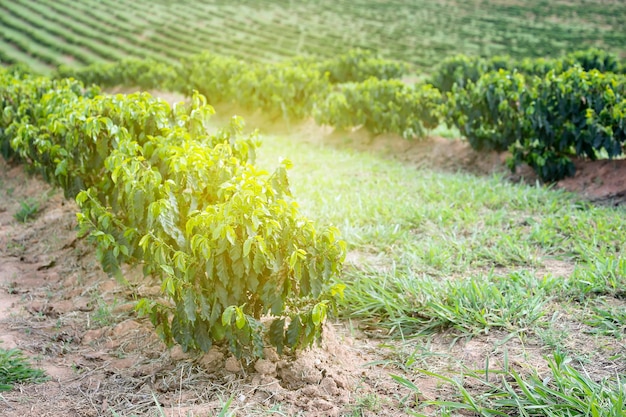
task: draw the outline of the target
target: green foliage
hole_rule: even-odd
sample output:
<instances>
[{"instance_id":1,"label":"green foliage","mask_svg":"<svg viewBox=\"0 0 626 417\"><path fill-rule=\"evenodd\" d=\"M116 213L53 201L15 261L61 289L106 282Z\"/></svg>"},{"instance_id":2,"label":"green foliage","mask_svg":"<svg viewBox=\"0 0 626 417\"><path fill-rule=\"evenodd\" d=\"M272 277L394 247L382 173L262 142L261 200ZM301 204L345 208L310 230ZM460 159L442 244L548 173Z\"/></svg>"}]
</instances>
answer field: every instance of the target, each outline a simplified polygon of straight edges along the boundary
<instances>
[{"instance_id":1,"label":"green foliage","mask_svg":"<svg viewBox=\"0 0 626 417\"><path fill-rule=\"evenodd\" d=\"M566 70L570 67L579 65L586 71L597 70L601 72L615 72L613 73L623 72L626 68L620 65L620 61L616 54L596 48L592 48L585 50L581 50L569 53L561 60L565 63L563 69Z\"/></svg>"},{"instance_id":2,"label":"green foliage","mask_svg":"<svg viewBox=\"0 0 626 417\"><path fill-rule=\"evenodd\" d=\"M254 137L237 139L241 126L235 120L228 130L210 136L199 131L192 135L183 129L174 129L165 136L152 136L143 144L124 139L105 161L106 181L80 194L77 199L83 211L78 221L84 228L96 230L92 234L106 254L113 254L110 270L118 270L121 261L142 263L146 271L162 277L162 290L174 304L145 300L138 305L139 310L148 316L166 342L176 341L185 349L208 350L214 342L227 341L232 352L239 356L262 356L265 330L260 321L261 316L290 317L291 323L302 323L301 327L284 329L284 339L277 338L275 325L269 340L280 349L283 345L293 348L309 346L321 333L321 323L314 320L316 307L323 296L331 276L337 273L342 250L334 229L316 232L312 223L301 216L291 199L284 165L270 176L246 162L254 145ZM195 117L200 117L203 104L199 101L191 110ZM110 190L107 195L102 196L102 190Z\"/></svg>"},{"instance_id":3,"label":"green foliage","mask_svg":"<svg viewBox=\"0 0 626 417\"><path fill-rule=\"evenodd\" d=\"M626 142L626 126L624 122L626 114L626 79L622 76L603 74L596 70L588 72L579 67L574 67L560 75L552 72L536 82L533 88L529 88L522 100L524 115L525 133L512 148L513 156L512 167L521 162L529 164L543 180L554 181L574 174L574 166L571 160L572 156L582 156L596 160L602 152L610 158L621 156Z\"/></svg>"},{"instance_id":4,"label":"green foliage","mask_svg":"<svg viewBox=\"0 0 626 417\"><path fill-rule=\"evenodd\" d=\"M316 104L329 94L331 87L329 83L358 82L374 77L381 79L399 78L409 69L407 64L381 59L367 51L355 50L336 58L317 63L310 59L298 58L280 63L264 64L244 62L231 57L225 57L206 52L184 58L175 66L152 60L127 59L116 63L96 64L80 69L60 67L55 76L62 78L72 77L85 83L108 87L121 85L136 86L145 89L155 88L178 90L190 96L195 90L206 96L211 103L231 102L253 111L259 109L274 117L281 117L287 120L298 120L311 115Z\"/></svg>"},{"instance_id":5,"label":"green foliage","mask_svg":"<svg viewBox=\"0 0 626 417\"><path fill-rule=\"evenodd\" d=\"M251 64L228 57L223 57L205 52L183 60L178 71L176 88L186 94L196 90L207 97L211 103L234 102L249 110L261 110L274 117L281 117L287 120L298 120L310 115L319 97L324 97L330 89L327 79L315 68L290 62L267 64Z\"/></svg>"},{"instance_id":6,"label":"green foliage","mask_svg":"<svg viewBox=\"0 0 626 417\"><path fill-rule=\"evenodd\" d=\"M242 136L242 122L235 118L228 127L213 134L208 134L208 118L214 112L202 95L194 94L190 105L170 106L146 93L127 95L86 97L79 82L66 80L26 79L22 89L14 87L22 81L7 76L8 89L0 90L4 101L15 103L14 90L22 99L17 110L30 116L7 118L6 139L21 158L34 164L49 180L63 188L68 196L75 195L82 212L78 216L81 233L89 234L105 271L122 279L122 263L142 264L146 273L161 278L164 300L142 300L137 308L149 317L166 343L178 342L185 349L208 350L214 342L226 342L237 356L261 356L267 333L260 317L269 315L284 325L272 324L269 341L278 347L303 348L319 339L328 303L333 301L330 279L338 273L344 250L335 228L316 230L312 222L302 216L291 196L287 174L290 165L286 160L272 175L258 169L253 164L257 140L255 135ZM21 93L32 90L39 93L26 96Z\"/></svg>"},{"instance_id":7,"label":"green foliage","mask_svg":"<svg viewBox=\"0 0 626 417\"><path fill-rule=\"evenodd\" d=\"M506 64L506 59L487 61L471 61L473 66L458 66L457 71L464 73L453 83L446 102L447 120L457 127L475 149L504 151L509 147L512 153L511 169L523 162L531 166L543 181L555 181L574 174L573 156L579 156L595 159L601 156L612 158L622 155L626 137L624 126L626 80L624 76L611 73L602 73L595 69L587 71L577 64L564 71L552 70L539 76L525 76L515 71L501 70L483 73L476 81L472 81L479 70ZM592 51L584 51L575 56L583 63L590 55L588 66L600 65L605 59L609 68L612 61L605 55ZM557 68L564 69L573 58L568 57L558 62ZM551 66L543 67L543 62L538 62L539 69L533 69L537 74ZM468 74L467 68L471 68L472 72Z\"/></svg>"},{"instance_id":8,"label":"green foliage","mask_svg":"<svg viewBox=\"0 0 626 417\"><path fill-rule=\"evenodd\" d=\"M0 127L0 147L3 157L9 159L14 158L21 159L34 164L36 168L41 170L47 179L52 179L54 171L48 164L52 163L65 152L51 142L49 134L62 134L67 126L51 123L46 133L39 134L39 122L45 120L49 112L54 112L58 106L67 107L66 103L70 103L84 97L93 97L99 93L99 88L95 87L84 89L82 84L73 80L50 80L46 78L35 77L23 72L8 71L0 71L0 105L3 109ZM73 120L72 124L76 125L78 121ZM15 150L19 146L19 153Z\"/></svg>"},{"instance_id":9,"label":"green foliage","mask_svg":"<svg viewBox=\"0 0 626 417\"><path fill-rule=\"evenodd\" d=\"M478 150L505 150L512 144L524 137L523 112L520 101L526 89L525 78L520 74L500 70L496 72L489 72L484 74L475 82L468 80L464 88L457 84L453 85L452 92L448 94L447 111L447 119L455 125L468 140L472 147Z\"/></svg>"},{"instance_id":10,"label":"green foliage","mask_svg":"<svg viewBox=\"0 0 626 417\"><path fill-rule=\"evenodd\" d=\"M427 129L432 129L438 125L441 101L441 96L438 90L429 85L422 85L410 86L398 80L380 80L373 77L361 83L343 85L338 92L331 93L325 101L320 105L315 114L316 122L323 125L329 125L339 129L345 129L360 126L364 127L374 134L387 133L396 133L406 138L424 137Z\"/></svg>"},{"instance_id":11,"label":"green foliage","mask_svg":"<svg viewBox=\"0 0 626 417\"><path fill-rule=\"evenodd\" d=\"M459 55L447 58L438 65L431 77L431 83L443 92L451 92L454 85L464 88L471 82L475 84L482 75L489 72L503 70L521 73L526 76L536 76L543 77L550 72L560 74L573 67L580 66L585 71L597 70L601 72L611 72L618 73L623 71L624 67L620 65L619 58L613 53L595 48L576 51L560 57L552 58L525 58L521 60L515 59L509 56L495 56L487 59L482 57Z\"/></svg>"},{"instance_id":12,"label":"green foliage","mask_svg":"<svg viewBox=\"0 0 626 417\"><path fill-rule=\"evenodd\" d=\"M431 77L430 83L444 93L452 91L454 84L463 89L469 81L476 82L488 69L485 59L477 57L471 57L464 55L457 55L445 59L439 64Z\"/></svg>"},{"instance_id":13,"label":"green foliage","mask_svg":"<svg viewBox=\"0 0 626 417\"><path fill-rule=\"evenodd\" d=\"M39 210L39 203L36 201L30 200L25 200L20 202L20 209L14 214L14 218L20 222L24 223L31 219L35 217L35 216Z\"/></svg>"},{"instance_id":14,"label":"green foliage","mask_svg":"<svg viewBox=\"0 0 626 417\"><path fill-rule=\"evenodd\" d=\"M48 380L43 370L32 368L22 353L22 352L16 349L0 349L0 392L13 389L13 384L23 382L30 382L39 383Z\"/></svg>"},{"instance_id":15,"label":"green foliage","mask_svg":"<svg viewBox=\"0 0 626 417\"><path fill-rule=\"evenodd\" d=\"M409 69L409 65L405 62L395 61L380 58L370 51L367 50L355 49L331 59L320 62L317 66L318 70L323 74L328 73L329 81L334 84L340 83L357 82L363 82L372 77L380 80L395 79L400 78L407 73Z\"/></svg>"},{"instance_id":16,"label":"green foliage","mask_svg":"<svg viewBox=\"0 0 626 417\"><path fill-rule=\"evenodd\" d=\"M57 78L74 78L81 81L86 85L94 84L104 88L108 87L121 86L139 87L142 89L170 89L175 80L175 69L172 65L152 59L138 59L128 58L118 62L108 63L99 63L80 68L64 66L60 66L54 75Z\"/></svg>"},{"instance_id":17,"label":"green foliage","mask_svg":"<svg viewBox=\"0 0 626 417\"><path fill-rule=\"evenodd\" d=\"M437 378L459 390L460 396L458 401L427 400L423 405L438 406L445 412L466 410L483 417L517 415L539 417L582 416L607 417L623 416L626 411L626 387L619 378L605 378L600 381L595 381L584 371L580 371L571 365L572 360L557 352L548 361L549 371L547 376L541 375L536 371L527 376L512 369L496 372L498 382L490 382L488 375L475 371L456 378L421 370L420 372ZM471 378L472 383L484 386L488 392L478 395L473 395L464 386L463 379ZM393 380L419 393L417 387L410 381L403 377L392 375Z\"/></svg>"}]
</instances>

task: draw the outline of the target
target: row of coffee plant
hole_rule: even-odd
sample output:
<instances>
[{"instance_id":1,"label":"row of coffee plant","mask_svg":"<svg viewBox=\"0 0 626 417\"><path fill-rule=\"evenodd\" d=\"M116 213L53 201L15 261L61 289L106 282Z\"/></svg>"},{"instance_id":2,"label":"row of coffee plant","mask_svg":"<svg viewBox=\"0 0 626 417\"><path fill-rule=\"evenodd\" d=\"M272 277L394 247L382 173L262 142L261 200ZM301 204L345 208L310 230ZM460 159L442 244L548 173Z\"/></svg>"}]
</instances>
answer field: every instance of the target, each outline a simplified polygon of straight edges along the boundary
<instances>
[{"instance_id":1,"label":"row of coffee plant","mask_svg":"<svg viewBox=\"0 0 626 417\"><path fill-rule=\"evenodd\" d=\"M527 58L522 60L517 60L507 56L496 56L489 59L476 56L457 55L443 60L438 66L430 78L430 82L442 92L450 92L455 84L463 88L470 81L475 83L483 74L501 69L518 72L528 76L537 76L542 77L553 71L557 73L562 73L573 67L580 67L586 71L597 70L601 72L626 73L626 63L622 63L615 54L594 48L573 52L560 57L549 59L540 58L536 59Z\"/></svg>"},{"instance_id":2,"label":"row of coffee plant","mask_svg":"<svg viewBox=\"0 0 626 417\"><path fill-rule=\"evenodd\" d=\"M501 70L483 73L475 82L468 79L465 85L455 84L446 96L446 120L457 127L476 150L508 150L512 153L508 163L513 170L520 163L529 164L543 181L555 181L576 173L572 158L583 157L593 159L622 157L626 143L626 76L609 72L603 73L598 70L585 71L581 66L574 66L563 72L552 70L542 76L529 76L516 71Z\"/></svg>"},{"instance_id":3,"label":"row of coffee plant","mask_svg":"<svg viewBox=\"0 0 626 417\"><path fill-rule=\"evenodd\" d=\"M143 61L126 61L69 72L63 68L59 74L105 85L129 84L147 88L166 88L189 94L197 89L213 103L232 102L250 110L259 109L273 116L293 120L313 116L318 123L341 129L363 126L374 134L394 133L410 139L424 136L442 122L457 127L476 150L511 150L510 164L513 169L518 163L528 163L544 181L554 181L574 173L573 156L593 158L621 156L623 150L624 68L616 56L596 49L568 54L561 58L517 61L502 56L491 59L457 57L444 61L431 78L432 85L423 83L409 85L398 80L408 69L400 64L379 59L365 51L354 51L333 60L316 62L308 58L298 58L275 64L248 64L238 60L206 53L186 58L176 66Z\"/></svg>"},{"instance_id":4,"label":"row of coffee plant","mask_svg":"<svg viewBox=\"0 0 626 417\"><path fill-rule=\"evenodd\" d=\"M331 126L337 129L347 129L362 126L374 134L378 134L390 132L398 134L408 139L419 137L425 137L428 129L433 129L439 125L442 101L442 95L437 89L428 84L409 85L399 80L381 80L374 77L359 83L349 83L341 85L337 90L330 93L324 100L320 100L314 111L314 117L318 124Z\"/></svg>"},{"instance_id":5,"label":"row of coffee plant","mask_svg":"<svg viewBox=\"0 0 626 417\"><path fill-rule=\"evenodd\" d=\"M97 87L84 88L81 82L70 79L52 80L0 69L0 101L3 111L0 127L0 142L5 157L28 163L54 184L62 187L68 197L75 196L81 211L78 216L81 233L90 235L104 270L123 279L122 264L142 265L147 278L161 280L162 298L141 300L137 308L150 318L160 336L168 343L179 343L185 349L209 350L213 343L226 343L236 356L261 357L267 340L281 353L284 347L297 348L308 346L320 337L326 312L340 288L331 287L331 278L338 273L345 249L334 227L317 230L311 221L301 215L290 194L285 161L272 175L254 166L255 135L242 135L241 121L235 117L228 128L208 134L208 119L213 112L203 96L194 93L190 104L172 106L143 92L130 95L101 95Z\"/></svg>"},{"instance_id":6,"label":"row of coffee plant","mask_svg":"<svg viewBox=\"0 0 626 417\"><path fill-rule=\"evenodd\" d=\"M56 74L61 78L73 77L89 84L93 83L105 87L121 85L137 86L144 89L154 88L178 91L188 95L197 90L212 103L234 103L247 110L261 110L271 117L281 117L286 120L299 120L315 114L318 122L339 128L357 127L363 125L375 133L397 133L408 138L423 137L428 129L439 124L440 93L428 86L409 87L397 80L409 71L406 64L378 58L369 51L355 50L334 59L318 61L308 58L295 58L284 62L268 64L249 63L230 57L224 57L206 52L183 59L177 66L151 61L127 60L111 64L99 64L80 69L60 68Z\"/></svg>"}]
</instances>

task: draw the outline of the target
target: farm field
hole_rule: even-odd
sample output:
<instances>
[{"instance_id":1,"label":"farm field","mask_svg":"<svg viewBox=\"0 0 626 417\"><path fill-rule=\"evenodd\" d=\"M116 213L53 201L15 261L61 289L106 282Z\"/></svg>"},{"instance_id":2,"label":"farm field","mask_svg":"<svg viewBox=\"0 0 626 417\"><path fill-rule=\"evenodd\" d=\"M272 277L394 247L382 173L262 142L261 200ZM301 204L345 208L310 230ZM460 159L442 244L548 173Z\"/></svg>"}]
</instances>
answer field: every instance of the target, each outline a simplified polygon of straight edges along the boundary
<instances>
[{"instance_id":1,"label":"farm field","mask_svg":"<svg viewBox=\"0 0 626 417\"><path fill-rule=\"evenodd\" d=\"M490 56L508 54L515 58L534 57L552 57L593 45L626 57L626 32L622 29L626 16L626 4L619 1L606 2L585 0L547 2L536 0L522 2L473 0L345 1L242 0L237 2L188 0L180 2L161 1L93 0L15 0L0 2L0 61L6 63L25 62L37 71L48 72L59 64L78 66L128 57L149 58L170 61L205 50L251 61L274 61L297 55L313 55L328 57L359 47L376 51L384 57L409 62L420 72L429 71L444 58L456 54Z\"/></svg>"},{"instance_id":2,"label":"farm field","mask_svg":"<svg viewBox=\"0 0 626 417\"><path fill-rule=\"evenodd\" d=\"M536 381L559 380L565 394L577 388L579 371L593 391L581 401L594 401L603 409L617 404L620 389L614 378L626 372L625 320L623 291L626 275L622 244L626 226L624 208L595 207L575 195L538 186L506 183L500 173L482 178L461 170L398 160L399 153L390 138L373 143L360 132L338 134L304 123L289 130L265 123L257 164L270 170L286 155L295 163L289 174L294 194L307 216L322 224L337 224L349 247L342 282L347 286L338 316L329 321L323 345L293 358L273 359L243 370L219 347L199 356L165 349L146 322L132 312L135 298L157 293L159 289L129 273L131 287L121 287L102 273L87 242L75 237L75 207L36 178L25 176L19 166L2 168L2 270L4 317L0 325L5 345L21 347L53 378L49 383L25 385L1 395L7 415L50 415L71 410L72 415L142 416L147 415L315 416L489 415L483 407L508 412L516 409L493 389L515 375ZM577 406L579 400L573 393L564 399L532 391L537 398L519 396L516 401ZM14 219L21 202L38 203L38 212L25 224ZM423 160L438 161L426 148L415 145ZM465 393L478 404L475 409L462 397ZM217 113L216 123L225 123L228 117ZM379 146L375 155L365 146Z\"/></svg>"},{"instance_id":3,"label":"farm field","mask_svg":"<svg viewBox=\"0 0 626 417\"><path fill-rule=\"evenodd\" d=\"M626 69L626 3L615 1L326 1L256 1L0 0L0 62L24 65L57 78L33 77L22 66L1 70L0 167L0 416L214 417L257 416L348 417L445 416L620 417L626 415L626 146L624 84ZM565 60L526 62L537 78L507 71L488 72L465 99L480 65L518 65L514 60L473 61L465 56L445 71L447 90L419 82L439 61L454 54L552 58L587 46L597 46L618 55L610 58L595 50L580 53L580 61L602 71L585 70ZM511 173L505 159L523 144L531 149L570 133L570 145L532 154ZM573 176L546 176L526 163L555 155L570 162ZM413 65L408 78L401 64L344 52L358 46ZM336 62L299 58L287 64L247 65L251 62L271 63L298 55L337 58ZM98 82L104 90L71 79L73 68L54 73L56 66L81 68L74 77ZM457 121L473 114L472 124L449 122L455 104ZM154 59L92 67L130 57ZM474 117L477 109L497 115L492 119ZM574 68L550 71L565 63ZM528 136L508 134L518 128Z\"/></svg>"}]
</instances>

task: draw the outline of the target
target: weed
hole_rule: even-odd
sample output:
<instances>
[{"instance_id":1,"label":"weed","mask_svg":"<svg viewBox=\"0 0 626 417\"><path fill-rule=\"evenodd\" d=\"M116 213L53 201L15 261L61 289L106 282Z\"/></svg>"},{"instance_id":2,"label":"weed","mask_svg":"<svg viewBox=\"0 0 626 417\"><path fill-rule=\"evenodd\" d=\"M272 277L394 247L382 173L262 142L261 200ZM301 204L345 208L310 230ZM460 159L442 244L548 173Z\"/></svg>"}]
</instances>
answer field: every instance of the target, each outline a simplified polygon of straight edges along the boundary
<instances>
[{"instance_id":1,"label":"weed","mask_svg":"<svg viewBox=\"0 0 626 417\"><path fill-rule=\"evenodd\" d=\"M475 335L479 333L488 333L491 328L499 328L510 331L528 328L543 315L543 307L549 298L531 275L513 274L503 277L492 275L454 281L440 282L425 277L419 278L395 274L382 277L376 276L361 275L346 283L344 306L346 313L352 317L361 317L365 320L373 318L379 326L387 327L392 331L399 331L403 334L425 334L447 327L451 327L466 335Z\"/></svg>"},{"instance_id":2,"label":"weed","mask_svg":"<svg viewBox=\"0 0 626 417\"><path fill-rule=\"evenodd\" d=\"M592 306L592 312L582 321L593 328L589 332L606 336L610 336L622 341L626 334L626 312L623 307L621 308L611 306L605 302L600 302L600 306Z\"/></svg>"},{"instance_id":3,"label":"weed","mask_svg":"<svg viewBox=\"0 0 626 417\"><path fill-rule=\"evenodd\" d=\"M466 410L485 417L516 415L528 417L533 416L541 417L580 416L614 417L623 416L626 411L626 385L623 385L619 377L595 381L584 371L579 371L570 364L571 360L562 354L556 353L548 361L550 374L544 377L535 371L528 376L524 376L513 370L499 373L498 383L491 383L482 373L472 372L456 377L450 377L423 370L421 372L439 379L454 386L460 394L458 401L444 401L436 400L423 402L427 405L441 406L443 412ZM471 379L474 384L483 385L486 389L484 393L475 395L465 388L465 379ZM393 376L394 380L416 392L420 391L405 377Z\"/></svg>"},{"instance_id":4,"label":"weed","mask_svg":"<svg viewBox=\"0 0 626 417\"><path fill-rule=\"evenodd\" d=\"M115 323L115 319L113 315L113 310L114 306L109 305L105 300L100 297L97 297L94 302L97 306L94 311L90 316L90 327L97 328L103 327L111 325Z\"/></svg>"},{"instance_id":5,"label":"weed","mask_svg":"<svg viewBox=\"0 0 626 417\"><path fill-rule=\"evenodd\" d=\"M346 417L361 417L369 415L368 411L372 413L376 413L380 411L381 407L381 399L377 395L373 394L367 394L363 396L358 398L349 413L344 415Z\"/></svg>"},{"instance_id":6,"label":"weed","mask_svg":"<svg viewBox=\"0 0 626 417\"><path fill-rule=\"evenodd\" d=\"M39 210L39 203L32 199L27 199L20 202L20 209L14 214L14 218L23 224L29 220L34 219Z\"/></svg>"},{"instance_id":7,"label":"weed","mask_svg":"<svg viewBox=\"0 0 626 417\"><path fill-rule=\"evenodd\" d=\"M13 384L21 382L30 382L39 383L48 380L43 370L32 368L20 351L16 349L0 349L0 391L5 391L13 389Z\"/></svg>"}]
</instances>

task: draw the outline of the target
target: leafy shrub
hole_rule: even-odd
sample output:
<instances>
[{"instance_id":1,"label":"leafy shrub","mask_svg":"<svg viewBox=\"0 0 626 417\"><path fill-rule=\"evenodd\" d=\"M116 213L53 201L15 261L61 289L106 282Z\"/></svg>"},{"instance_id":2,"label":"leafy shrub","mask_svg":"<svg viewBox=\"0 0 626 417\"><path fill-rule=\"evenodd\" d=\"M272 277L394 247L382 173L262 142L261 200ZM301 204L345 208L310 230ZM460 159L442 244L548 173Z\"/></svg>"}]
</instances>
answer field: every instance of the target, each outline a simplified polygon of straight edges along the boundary
<instances>
[{"instance_id":1,"label":"leafy shrub","mask_svg":"<svg viewBox=\"0 0 626 417\"><path fill-rule=\"evenodd\" d=\"M602 72L623 72L626 67L620 65L619 59L615 54L595 48L573 52L561 57L553 58L526 58L522 60L517 60L507 56L497 56L487 59L480 57L459 55L445 59L435 70L430 81L433 85L443 92L450 92L455 84L462 89L470 82L476 83L483 74L490 72L496 72L501 69L511 72L519 72L526 76L537 76L542 77L552 71L559 74L575 66L581 66L585 71L598 70Z\"/></svg>"},{"instance_id":2,"label":"leafy shrub","mask_svg":"<svg viewBox=\"0 0 626 417\"><path fill-rule=\"evenodd\" d=\"M298 120L310 115L317 100L327 94L330 87L326 78L314 68L301 65L295 65L291 62L267 64L250 64L231 58L226 58L208 53L204 53L183 60L177 77L179 90L187 94L195 90L206 96L211 103L234 102L249 110L262 110L274 117L282 117L287 120Z\"/></svg>"},{"instance_id":3,"label":"leafy shrub","mask_svg":"<svg viewBox=\"0 0 626 417\"><path fill-rule=\"evenodd\" d=\"M379 80L375 78L371 78L364 82L353 84L347 84L341 87L340 91L332 93L317 109L315 117L317 123L343 129L362 126L375 134L390 132L399 134L406 138L422 137L426 134L425 129L432 129L439 124L441 96L438 90L429 85L410 86L398 80Z\"/></svg>"},{"instance_id":4,"label":"leafy shrub","mask_svg":"<svg viewBox=\"0 0 626 417\"><path fill-rule=\"evenodd\" d=\"M476 82L484 73L488 71L487 63L484 59L477 57L471 57L463 55L457 55L443 60L438 66L431 77L430 82L443 93L452 91L453 86L456 85L461 88L464 88L468 82Z\"/></svg>"},{"instance_id":5,"label":"leafy shrub","mask_svg":"<svg viewBox=\"0 0 626 417\"><path fill-rule=\"evenodd\" d=\"M340 83L361 82L373 77L381 80L394 79L400 78L407 73L409 69L409 65L405 63L381 58L375 55L370 51L358 49L350 51L335 58L323 61L317 65L317 69L323 74L328 73L330 82L334 84Z\"/></svg>"},{"instance_id":6,"label":"leafy shrub","mask_svg":"<svg viewBox=\"0 0 626 417\"><path fill-rule=\"evenodd\" d=\"M121 263L143 264L145 273L162 279L163 300L142 300L137 308L151 319L161 337L168 343L178 342L185 349L208 350L213 343L227 343L235 355L260 356L267 340L281 352L285 346L294 349L308 346L320 337L326 310L338 289L330 287L330 280L339 270L345 248L333 227L317 231L312 223L301 215L290 194L285 163L270 175L252 165L257 142L254 136L243 137L241 122L235 119L230 126L214 134L208 134L208 118L213 112L203 96L195 94L189 106L179 105L172 107L146 94L89 97L78 81L68 80L26 79L21 89L15 86L23 82L0 73L10 89L0 89L2 100L15 104L18 95L22 100L16 109L24 117L9 117L4 128L12 147L24 160L35 164L70 196L76 193L81 212L78 216L81 233L88 233L97 246L97 255L106 272L122 278ZM261 317L268 317L268 328L261 322Z\"/></svg>"},{"instance_id":7,"label":"leafy shrub","mask_svg":"<svg viewBox=\"0 0 626 417\"><path fill-rule=\"evenodd\" d=\"M101 87L128 86L144 89L171 89L174 85L176 73L174 67L166 63L150 59L137 59L131 58L112 63L100 63L81 68L76 68L64 66L60 66L56 72L55 77L60 79L67 78L73 78L81 81L87 85L95 84Z\"/></svg>"},{"instance_id":8,"label":"leafy shrub","mask_svg":"<svg viewBox=\"0 0 626 417\"><path fill-rule=\"evenodd\" d=\"M626 78L612 74L603 74L596 70L588 72L579 67L574 67L560 75L552 71L544 78L539 80L534 89L529 89L523 100L526 133L521 141L512 147L513 156L512 167L521 162L529 164L545 181L554 181L574 174L575 169L570 157L581 156L596 160L602 151L610 158L622 155L626 140L626 132L624 120L626 105Z\"/></svg>"},{"instance_id":9,"label":"leafy shrub","mask_svg":"<svg viewBox=\"0 0 626 417\"><path fill-rule=\"evenodd\" d=\"M234 92L233 88L236 84L231 80L239 79L246 66L243 62L231 57L223 57L206 52L185 58L181 61L181 65L177 68L176 85L176 89L187 95L191 95L193 91L197 91L206 97L210 103L219 103L233 100Z\"/></svg>"},{"instance_id":10,"label":"leafy shrub","mask_svg":"<svg viewBox=\"0 0 626 417\"><path fill-rule=\"evenodd\" d=\"M453 86L452 92L448 94L447 109L447 120L454 124L467 139L473 148L479 150L490 150L503 151L524 136L524 116L520 101L522 96L526 90L525 78L519 73L513 73L503 70L496 72L489 72L484 74L475 82L468 80L464 89L457 84Z\"/></svg>"},{"instance_id":11,"label":"leafy shrub","mask_svg":"<svg viewBox=\"0 0 626 417\"><path fill-rule=\"evenodd\" d=\"M47 78L33 76L19 72L9 71L0 71L0 104L3 110L0 126L0 147L3 157L8 159L15 158L21 159L31 163L49 180L54 180L54 171L46 170L47 164L53 161L57 152L64 152L58 147L51 146L49 135L40 134L37 121L45 119L51 102L61 104L77 100L81 97L93 97L99 93L99 88L95 87L85 89L81 83L74 80L51 80ZM45 148L49 152L42 154L38 153L40 148ZM52 129L64 129L64 126L59 125Z\"/></svg>"},{"instance_id":12,"label":"leafy shrub","mask_svg":"<svg viewBox=\"0 0 626 417\"><path fill-rule=\"evenodd\" d=\"M621 71L622 69L617 55L597 48L589 48L591 49L576 51L568 54L560 61L563 61L563 71L578 65L584 70L587 71L597 70L601 72L612 72L616 73Z\"/></svg>"},{"instance_id":13,"label":"leafy shrub","mask_svg":"<svg viewBox=\"0 0 626 417\"><path fill-rule=\"evenodd\" d=\"M626 143L623 118L625 81L623 76L610 73L603 74L596 70L586 72L579 65L561 73L554 70L543 77L525 77L519 73L503 71L485 73L476 82L468 81L465 88L455 85L446 102L447 119L458 127L474 149L503 151L509 148L513 154L509 163L512 168L523 162L529 164L544 181L555 181L574 174L573 156L580 156L595 159L602 155L613 157L620 156Z\"/></svg>"}]
</instances>

